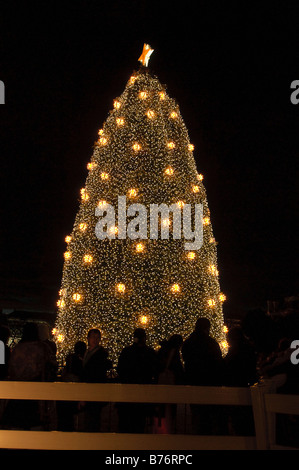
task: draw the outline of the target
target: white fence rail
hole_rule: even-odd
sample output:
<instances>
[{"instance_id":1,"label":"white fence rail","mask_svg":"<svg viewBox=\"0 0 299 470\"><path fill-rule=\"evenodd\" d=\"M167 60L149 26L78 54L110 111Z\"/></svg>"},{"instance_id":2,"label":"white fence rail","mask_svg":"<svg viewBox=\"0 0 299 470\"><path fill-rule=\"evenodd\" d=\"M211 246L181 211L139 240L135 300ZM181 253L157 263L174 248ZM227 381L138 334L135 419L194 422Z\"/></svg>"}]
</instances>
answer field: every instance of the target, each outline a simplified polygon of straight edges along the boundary
<instances>
[{"instance_id":1,"label":"white fence rail","mask_svg":"<svg viewBox=\"0 0 299 470\"><path fill-rule=\"evenodd\" d=\"M252 407L255 424L255 436L236 436L232 435L216 436L207 436L184 434L132 434L112 432L90 433L84 432L0 430L0 448L5 449L79 450L184 450L261 450L285 449L281 446L277 446L275 440L275 413L299 414L299 396L283 395L276 395L273 382L248 388L226 387L204 387L159 385L89 384L84 383L46 382L0 382L0 400L7 400L19 399L24 400L63 401L100 401L112 403L131 402L138 403L163 403L244 406Z\"/></svg>"}]
</instances>

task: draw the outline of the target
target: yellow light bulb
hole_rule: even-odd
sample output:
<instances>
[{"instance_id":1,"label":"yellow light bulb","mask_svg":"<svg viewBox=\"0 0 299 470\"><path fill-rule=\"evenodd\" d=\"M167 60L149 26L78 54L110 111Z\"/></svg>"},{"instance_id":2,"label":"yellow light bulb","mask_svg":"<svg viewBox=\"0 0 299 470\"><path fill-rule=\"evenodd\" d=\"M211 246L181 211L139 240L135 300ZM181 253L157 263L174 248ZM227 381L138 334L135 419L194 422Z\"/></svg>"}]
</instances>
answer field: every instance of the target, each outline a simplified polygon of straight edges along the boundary
<instances>
[{"instance_id":1,"label":"yellow light bulb","mask_svg":"<svg viewBox=\"0 0 299 470\"><path fill-rule=\"evenodd\" d=\"M100 129L98 132L98 135L102 135L104 131L102 130L104 129Z\"/></svg>"},{"instance_id":2,"label":"yellow light bulb","mask_svg":"<svg viewBox=\"0 0 299 470\"><path fill-rule=\"evenodd\" d=\"M115 109L119 109L121 107L121 103L117 100L114 100L113 104Z\"/></svg>"},{"instance_id":3,"label":"yellow light bulb","mask_svg":"<svg viewBox=\"0 0 299 470\"><path fill-rule=\"evenodd\" d=\"M137 79L137 77L133 75L130 77L129 83L131 84L135 84L134 83Z\"/></svg>"},{"instance_id":4,"label":"yellow light bulb","mask_svg":"<svg viewBox=\"0 0 299 470\"><path fill-rule=\"evenodd\" d=\"M161 91L159 94L160 99L163 100L164 100L166 95L165 92Z\"/></svg>"},{"instance_id":5,"label":"yellow light bulb","mask_svg":"<svg viewBox=\"0 0 299 470\"><path fill-rule=\"evenodd\" d=\"M139 94L139 98L142 99L146 99L148 95L147 96L147 92L143 91L142 90Z\"/></svg>"},{"instance_id":6,"label":"yellow light bulb","mask_svg":"<svg viewBox=\"0 0 299 470\"><path fill-rule=\"evenodd\" d=\"M144 244L142 243L138 243L136 246L136 251L139 253L143 252L145 248Z\"/></svg>"},{"instance_id":7,"label":"yellow light bulb","mask_svg":"<svg viewBox=\"0 0 299 470\"><path fill-rule=\"evenodd\" d=\"M178 201L177 204L180 208L184 207L184 203L185 205L184 201Z\"/></svg>"},{"instance_id":8,"label":"yellow light bulb","mask_svg":"<svg viewBox=\"0 0 299 470\"><path fill-rule=\"evenodd\" d=\"M137 189L133 188L129 190L128 193L129 197L136 197L138 192Z\"/></svg>"},{"instance_id":9,"label":"yellow light bulb","mask_svg":"<svg viewBox=\"0 0 299 470\"><path fill-rule=\"evenodd\" d=\"M64 338L65 337L61 334L60 333L57 337L57 341L61 343L62 341L63 343Z\"/></svg>"},{"instance_id":10,"label":"yellow light bulb","mask_svg":"<svg viewBox=\"0 0 299 470\"><path fill-rule=\"evenodd\" d=\"M195 185L192 187L192 189L194 193L198 193L200 190L199 186Z\"/></svg>"},{"instance_id":11,"label":"yellow light bulb","mask_svg":"<svg viewBox=\"0 0 299 470\"><path fill-rule=\"evenodd\" d=\"M179 284L176 283L171 286L171 290L173 293L177 293L180 292L181 289L180 288Z\"/></svg>"},{"instance_id":12,"label":"yellow light bulb","mask_svg":"<svg viewBox=\"0 0 299 470\"><path fill-rule=\"evenodd\" d=\"M85 255L84 255L83 259L85 263L92 263L93 259L93 257L91 255L87 254Z\"/></svg>"},{"instance_id":13,"label":"yellow light bulb","mask_svg":"<svg viewBox=\"0 0 299 470\"><path fill-rule=\"evenodd\" d=\"M72 237L70 236L66 236L65 238L65 242L68 243L72 240Z\"/></svg>"},{"instance_id":14,"label":"yellow light bulb","mask_svg":"<svg viewBox=\"0 0 299 470\"><path fill-rule=\"evenodd\" d=\"M141 150L141 148L140 144L136 143L134 143L133 146L133 150L137 152L137 151Z\"/></svg>"},{"instance_id":15,"label":"yellow light bulb","mask_svg":"<svg viewBox=\"0 0 299 470\"><path fill-rule=\"evenodd\" d=\"M117 285L117 289L119 293L124 293L126 288L125 289L125 285L122 283L118 283Z\"/></svg>"},{"instance_id":16,"label":"yellow light bulb","mask_svg":"<svg viewBox=\"0 0 299 470\"><path fill-rule=\"evenodd\" d=\"M63 308L65 305L65 303L63 299L61 299L57 301L57 306Z\"/></svg>"},{"instance_id":17,"label":"yellow light bulb","mask_svg":"<svg viewBox=\"0 0 299 470\"><path fill-rule=\"evenodd\" d=\"M165 169L165 174L170 176L173 175L174 171L171 167L169 167Z\"/></svg>"},{"instance_id":18,"label":"yellow light bulb","mask_svg":"<svg viewBox=\"0 0 299 470\"><path fill-rule=\"evenodd\" d=\"M106 180L109 179L109 174L106 172L102 172L101 174L101 178L102 180Z\"/></svg>"},{"instance_id":19,"label":"yellow light bulb","mask_svg":"<svg viewBox=\"0 0 299 470\"><path fill-rule=\"evenodd\" d=\"M167 143L167 147L170 149L174 149L175 147L175 143L172 141L171 141Z\"/></svg>"},{"instance_id":20,"label":"yellow light bulb","mask_svg":"<svg viewBox=\"0 0 299 470\"><path fill-rule=\"evenodd\" d=\"M189 260L194 260L196 257L196 253L191 251L192 252L188 252L187 257Z\"/></svg>"},{"instance_id":21,"label":"yellow light bulb","mask_svg":"<svg viewBox=\"0 0 299 470\"><path fill-rule=\"evenodd\" d=\"M106 137L100 137L100 139L98 141L99 144L104 146L105 145L107 144L108 140Z\"/></svg>"},{"instance_id":22,"label":"yellow light bulb","mask_svg":"<svg viewBox=\"0 0 299 470\"><path fill-rule=\"evenodd\" d=\"M85 223L80 223L79 226L80 231L84 231L83 232L86 230L87 226L87 224Z\"/></svg>"},{"instance_id":23,"label":"yellow light bulb","mask_svg":"<svg viewBox=\"0 0 299 470\"><path fill-rule=\"evenodd\" d=\"M81 294L77 293L74 293L72 297L75 302L79 302L80 301L82 297Z\"/></svg>"},{"instance_id":24,"label":"yellow light bulb","mask_svg":"<svg viewBox=\"0 0 299 470\"><path fill-rule=\"evenodd\" d=\"M94 169L95 167L96 169L96 165L97 166L95 162L89 162L87 165L87 169L90 170Z\"/></svg>"},{"instance_id":25,"label":"yellow light bulb","mask_svg":"<svg viewBox=\"0 0 299 470\"><path fill-rule=\"evenodd\" d=\"M205 217L204 219L203 217L203 225L209 225L210 223L210 218L209 217Z\"/></svg>"},{"instance_id":26,"label":"yellow light bulb","mask_svg":"<svg viewBox=\"0 0 299 470\"><path fill-rule=\"evenodd\" d=\"M204 176L201 174L197 174L197 179L201 181L203 180Z\"/></svg>"},{"instance_id":27,"label":"yellow light bulb","mask_svg":"<svg viewBox=\"0 0 299 470\"><path fill-rule=\"evenodd\" d=\"M56 335L57 331L56 327L55 329L54 327L51 332L53 336Z\"/></svg>"},{"instance_id":28,"label":"yellow light bulb","mask_svg":"<svg viewBox=\"0 0 299 470\"><path fill-rule=\"evenodd\" d=\"M106 207L107 203L108 202L104 200L100 200L98 204L98 206L100 209L104 209Z\"/></svg>"},{"instance_id":29,"label":"yellow light bulb","mask_svg":"<svg viewBox=\"0 0 299 470\"><path fill-rule=\"evenodd\" d=\"M146 114L149 119L153 119L155 116L155 112L152 110L148 110Z\"/></svg>"},{"instance_id":30,"label":"yellow light bulb","mask_svg":"<svg viewBox=\"0 0 299 470\"><path fill-rule=\"evenodd\" d=\"M219 300L222 302L224 302L226 299L226 297L222 292L219 296Z\"/></svg>"},{"instance_id":31,"label":"yellow light bulb","mask_svg":"<svg viewBox=\"0 0 299 470\"><path fill-rule=\"evenodd\" d=\"M188 147L188 149L189 151L193 151L194 149L194 145L193 144L189 144Z\"/></svg>"},{"instance_id":32,"label":"yellow light bulb","mask_svg":"<svg viewBox=\"0 0 299 470\"><path fill-rule=\"evenodd\" d=\"M120 126L124 125L124 118L117 118L116 121L117 125Z\"/></svg>"},{"instance_id":33,"label":"yellow light bulb","mask_svg":"<svg viewBox=\"0 0 299 470\"><path fill-rule=\"evenodd\" d=\"M174 111L170 113L170 117L173 119L176 119L178 116L177 112Z\"/></svg>"},{"instance_id":34,"label":"yellow light bulb","mask_svg":"<svg viewBox=\"0 0 299 470\"><path fill-rule=\"evenodd\" d=\"M227 326L225 324L223 327L223 331L224 333L228 333L228 331L229 331Z\"/></svg>"},{"instance_id":35,"label":"yellow light bulb","mask_svg":"<svg viewBox=\"0 0 299 470\"><path fill-rule=\"evenodd\" d=\"M209 299L208 301L208 305L209 307L213 307L217 304L216 303L214 299Z\"/></svg>"},{"instance_id":36,"label":"yellow light bulb","mask_svg":"<svg viewBox=\"0 0 299 470\"><path fill-rule=\"evenodd\" d=\"M148 322L148 317L146 315L142 315L140 318L140 323L144 325L146 325Z\"/></svg>"},{"instance_id":37,"label":"yellow light bulb","mask_svg":"<svg viewBox=\"0 0 299 470\"><path fill-rule=\"evenodd\" d=\"M67 260L71 258L71 252L67 251L64 253L64 257L66 261Z\"/></svg>"}]
</instances>

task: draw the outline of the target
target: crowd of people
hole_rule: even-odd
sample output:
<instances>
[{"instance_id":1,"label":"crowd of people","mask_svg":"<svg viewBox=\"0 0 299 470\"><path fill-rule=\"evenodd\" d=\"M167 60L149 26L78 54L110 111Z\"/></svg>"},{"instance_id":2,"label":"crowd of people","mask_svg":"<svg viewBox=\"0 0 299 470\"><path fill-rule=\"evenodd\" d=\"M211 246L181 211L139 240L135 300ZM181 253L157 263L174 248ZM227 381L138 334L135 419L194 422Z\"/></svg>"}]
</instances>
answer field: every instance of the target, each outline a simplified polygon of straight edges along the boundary
<instances>
[{"instance_id":1,"label":"crowd of people","mask_svg":"<svg viewBox=\"0 0 299 470\"><path fill-rule=\"evenodd\" d=\"M88 333L87 342L79 341L75 344L74 351L68 355L62 373L58 374L57 352L55 343L51 341L49 327L44 324L40 330L35 323L29 323L24 326L22 338L12 350L8 347L9 332L6 327L0 327L0 339L6 344L5 363L0 365L0 380L57 381L93 383L117 382L125 384L157 384L213 386L247 387L257 382L262 375L270 376L282 372L286 372L285 392L298 393L298 373L289 360L290 340L279 338L276 349L264 353L258 350L257 345L245 335L242 328L232 328L227 335L229 346L228 354L223 357L218 342L210 336L210 320L199 317L190 336L184 340L180 334L176 334L161 342L159 350L155 350L147 344L146 330L138 327L133 333L133 341L121 351L114 376L108 373L114 368L107 351L101 344L101 332L97 329L91 329ZM56 415L56 429L68 431L75 430L74 418L79 413L84 417L83 430L90 432L100 431L102 410L108 404L100 402L56 402L53 409L53 402L18 400L1 400L0 427L8 429L36 429L48 427L52 415ZM254 431L253 416L250 408L224 407L210 405L191 405L192 427L193 433L202 434L250 433ZM149 421L159 429L152 432L174 432L176 405L137 403L116 403L119 432L143 433Z\"/></svg>"}]
</instances>

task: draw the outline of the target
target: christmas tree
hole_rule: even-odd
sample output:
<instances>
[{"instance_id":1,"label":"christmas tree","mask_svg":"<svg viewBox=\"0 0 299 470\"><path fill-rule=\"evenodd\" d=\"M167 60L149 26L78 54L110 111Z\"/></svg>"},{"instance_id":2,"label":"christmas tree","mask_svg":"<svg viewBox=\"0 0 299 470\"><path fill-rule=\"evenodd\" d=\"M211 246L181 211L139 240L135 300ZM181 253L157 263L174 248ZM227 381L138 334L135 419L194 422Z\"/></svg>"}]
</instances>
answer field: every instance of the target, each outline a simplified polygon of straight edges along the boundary
<instances>
[{"instance_id":1,"label":"christmas tree","mask_svg":"<svg viewBox=\"0 0 299 470\"><path fill-rule=\"evenodd\" d=\"M101 129L89 164L85 187L81 189L81 201L72 232L66 239L67 243L55 330L58 352L63 356L70 351L78 340L85 340L89 328L100 328L103 345L108 348L111 357L115 362L123 347L130 343L135 327L146 328L148 344L158 347L160 341L178 332L185 338L193 331L197 317L207 317L211 323L211 334L219 343L224 353L226 349L222 304L225 299L219 284L216 247L202 174L198 174L188 133L176 101L167 95L166 89L148 69L148 59L153 49L144 44L140 67L129 79L121 96L114 100L114 105ZM197 209L201 209L201 244L193 243L198 213ZM155 221L151 210L157 208Z\"/></svg>"}]
</instances>

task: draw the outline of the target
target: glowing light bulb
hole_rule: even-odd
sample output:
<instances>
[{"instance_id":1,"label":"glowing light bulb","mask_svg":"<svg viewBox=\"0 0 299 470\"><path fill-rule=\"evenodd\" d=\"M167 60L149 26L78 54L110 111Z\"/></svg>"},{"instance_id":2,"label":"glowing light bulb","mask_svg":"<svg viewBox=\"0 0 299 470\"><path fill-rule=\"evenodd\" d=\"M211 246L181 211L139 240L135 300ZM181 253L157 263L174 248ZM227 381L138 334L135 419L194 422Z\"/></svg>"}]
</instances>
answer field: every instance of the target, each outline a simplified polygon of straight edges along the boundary
<instances>
[{"instance_id":1,"label":"glowing light bulb","mask_svg":"<svg viewBox=\"0 0 299 470\"><path fill-rule=\"evenodd\" d=\"M183 208L185 203L183 202L185 201L178 201L177 203L178 207Z\"/></svg>"},{"instance_id":2,"label":"glowing light bulb","mask_svg":"<svg viewBox=\"0 0 299 470\"><path fill-rule=\"evenodd\" d=\"M84 231L83 232L87 229L87 224L85 223L80 223L79 226L80 231Z\"/></svg>"},{"instance_id":3,"label":"glowing light bulb","mask_svg":"<svg viewBox=\"0 0 299 470\"><path fill-rule=\"evenodd\" d=\"M116 121L117 125L120 126L124 125L124 118L117 118Z\"/></svg>"},{"instance_id":4,"label":"glowing light bulb","mask_svg":"<svg viewBox=\"0 0 299 470\"><path fill-rule=\"evenodd\" d=\"M121 105L120 101L116 100L114 100L113 105L115 109L119 109L121 106Z\"/></svg>"},{"instance_id":5,"label":"glowing light bulb","mask_svg":"<svg viewBox=\"0 0 299 470\"><path fill-rule=\"evenodd\" d=\"M148 322L148 317L146 315L142 315L139 320L142 325L146 325Z\"/></svg>"},{"instance_id":6,"label":"glowing light bulb","mask_svg":"<svg viewBox=\"0 0 299 470\"><path fill-rule=\"evenodd\" d=\"M143 252L145 249L145 247L143 243L138 243L136 246L136 251L139 253Z\"/></svg>"},{"instance_id":7,"label":"glowing light bulb","mask_svg":"<svg viewBox=\"0 0 299 470\"><path fill-rule=\"evenodd\" d=\"M82 297L81 294L77 293L74 293L72 297L75 302L79 302L80 301Z\"/></svg>"},{"instance_id":8,"label":"glowing light bulb","mask_svg":"<svg viewBox=\"0 0 299 470\"><path fill-rule=\"evenodd\" d=\"M84 262L89 264L92 263L93 259L93 257L91 255L87 254L83 257Z\"/></svg>"},{"instance_id":9,"label":"glowing light bulb","mask_svg":"<svg viewBox=\"0 0 299 470\"><path fill-rule=\"evenodd\" d=\"M138 192L137 189L133 188L131 188L128 192L129 197L136 197Z\"/></svg>"},{"instance_id":10,"label":"glowing light bulb","mask_svg":"<svg viewBox=\"0 0 299 470\"><path fill-rule=\"evenodd\" d=\"M219 296L219 300L222 302L223 302L227 299L226 298L225 294L221 293Z\"/></svg>"},{"instance_id":11,"label":"glowing light bulb","mask_svg":"<svg viewBox=\"0 0 299 470\"><path fill-rule=\"evenodd\" d=\"M170 113L170 117L173 119L176 119L178 116L177 112L173 111Z\"/></svg>"},{"instance_id":12,"label":"glowing light bulb","mask_svg":"<svg viewBox=\"0 0 299 470\"><path fill-rule=\"evenodd\" d=\"M124 284L122 283L118 283L117 286L116 286L119 293L124 293L126 289Z\"/></svg>"},{"instance_id":13,"label":"glowing light bulb","mask_svg":"<svg viewBox=\"0 0 299 470\"><path fill-rule=\"evenodd\" d=\"M227 326L225 324L223 327L223 331L224 333L228 333L228 331L229 331Z\"/></svg>"},{"instance_id":14,"label":"glowing light bulb","mask_svg":"<svg viewBox=\"0 0 299 470\"><path fill-rule=\"evenodd\" d=\"M196 253L191 251L192 252L188 252L187 257L189 260L194 260L196 257Z\"/></svg>"},{"instance_id":15,"label":"glowing light bulb","mask_svg":"<svg viewBox=\"0 0 299 470\"><path fill-rule=\"evenodd\" d=\"M199 186L195 185L192 187L192 189L194 193L198 193L200 190Z\"/></svg>"},{"instance_id":16,"label":"glowing light bulb","mask_svg":"<svg viewBox=\"0 0 299 470\"><path fill-rule=\"evenodd\" d=\"M165 169L165 174L170 176L173 175L174 171L171 167L169 167Z\"/></svg>"},{"instance_id":17,"label":"glowing light bulb","mask_svg":"<svg viewBox=\"0 0 299 470\"><path fill-rule=\"evenodd\" d=\"M188 147L188 149L189 151L193 151L194 149L194 145L193 144L189 144Z\"/></svg>"},{"instance_id":18,"label":"glowing light bulb","mask_svg":"<svg viewBox=\"0 0 299 470\"><path fill-rule=\"evenodd\" d=\"M85 187L84 189L83 187L80 191L81 195L81 199L84 201L87 201L89 198L88 192L87 194Z\"/></svg>"},{"instance_id":19,"label":"glowing light bulb","mask_svg":"<svg viewBox=\"0 0 299 470\"><path fill-rule=\"evenodd\" d=\"M170 149L174 149L175 147L175 143L172 141L171 141L167 143L167 147Z\"/></svg>"},{"instance_id":20,"label":"glowing light bulb","mask_svg":"<svg viewBox=\"0 0 299 470\"><path fill-rule=\"evenodd\" d=\"M179 284L176 283L171 286L171 290L173 293L177 293L180 292L181 288L180 288Z\"/></svg>"},{"instance_id":21,"label":"glowing light bulb","mask_svg":"<svg viewBox=\"0 0 299 470\"><path fill-rule=\"evenodd\" d=\"M65 303L63 299L61 299L57 301L57 306L63 308L65 305Z\"/></svg>"},{"instance_id":22,"label":"glowing light bulb","mask_svg":"<svg viewBox=\"0 0 299 470\"><path fill-rule=\"evenodd\" d=\"M209 225L210 223L210 218L209 217L205 217L204 219L203 217L203 225Z\"/></svg>"},{"instance_id":23,"label":"glowing light bulb","mask_svg":"<svg viewBox=\"0 0 299 470\"><path fill-rule=\"evenodd\" d=\"M209 307L213 307L217 304L216 303L214 299L209 299L208 301L208 305Z\"/></svg>"},{"instance_id":24,"label":"glowing light bulb","mask_svg":"<svg viewBox=\"0 0 299 470\"><path fill-rule=\"evenodd\" d=\"M166 95L165 92L161 91L159 94L160 99L163 100L164 100Z\"/></svg>"},{"instance_id":25,"label":"glowing light bulb","mask_svg":"<svg viewBox=\"0 0 299 470\"><path fill-rule=\"evenodd\" d=\"M115 226L111 226L109 230L110 233L113 234L117 234L118 232L118 228Z\"/></svg>"},{"instance_id":26,"label":"glowing light bulb","mask_svg":"<svg viewBox=\"0 0 299 470\"><path fill-rule=\"evenodd\" d=\"M139 94L139 98L142 99L146 99L147 97L148 96L146 91L141 91Z\"/></svg>"},{"instance_id":27,"label":"glowing light bulb","mask_svg":"<svg viewBox=\"0 0 299 470\"><path fill-rule=\"evenodd\" d=\"M98 204L98 206L100 209L104 209L107 205L107 201L103 200L100 200Z\"/></svg>"},{"instance_id":28,"label":"glowing light bulb","mask_svg":"<svg viewBox=\"0 0 299 470\"><path fill-rule=\"evenodd\" d=\"M164 218L166 219L162 219L162 226L165 227L170 226L171 222L169 218Z\"/></svg>"},{"instance_id":29,"label":"glowing light bulb","mask_svg":"<svg viewBox=\"0 0 299 470\"><path fill-rule=\"evenodd\" d=\"M108 180L109 178L109 174L106 172L102 172L101 175L101 179L104 180Z\"/></svg>"},{"instance_id":30,"label":"glowing light bulb","mask_svg":"<svg viewBox=\"0 0 299 470\"><path fill-rule=\"evenodd\" d=\"M211 264L213 265L210 265L208 269L210 273L217 276L219 273L215 265Z\"/></svg>"},{"instance_id":31,"label":"glowing light bulb","mask_svg":"<svg viewBox=\"0 0 299 470\"><path fill-rule=\"evenodd\" d=\"M61 341L62 343L64 339L64 335L60 334L58 335L57 336L57 341L61 343Z\"/></svg>"},{"instance_id":32,"label":"glowing light bulb","mask_svg":"<svg viewBox=\"0 0 299 470\"><path fill-rule=\"evenodd\" d=\"M129 83L131 84L135 84L134 83L137 79L137 77L133 75L130 77Z\"/></svg>"},{"instance_id":33,"label":"glowing light bulb","mask_svg":"<svg viewBox=\"0 0 299 470\"><path fill-rule=\"evenodd\" d=\"M66 243L70 243L70 242L72 239L72 237L68 235L68 236L65 237L65 241Z\"/></svg>"},{"instance_id":34,"label":"glowing light bulb","mask_svg":"<svg viewBox=\"0 0 299 470\"><path fill-rule=\"evenodd\" d=\"M149 119L153 119L156 115L154 111L152 110L148 110L146 114Z\"/></svg>"},{"instance_id":35,"label":"glowing light bulb","mask_svg":"<svg viewBox=\"0 0 299 470\"><path fill-rule=\"evenodd\" d=\"M104 129L100 129L98 132L98 135L102 135L104 131L102 130Z\"/></svg>"},{"instance_id":36,"label":"glowing light bulb","mask_svg":"<svg viewBox=\"0 0 299 470\"><path fill-rule=\"evenodd\" d=\"M71 258L71 252L67 251L64 253L64 257L66 261L67 260Z\"/></svg>"},{"instance_id":37,"label":"glowing light bulb","mask_svg":"<svg viewBox=\"0 0 299 470\"><path fill-rule=\"evenodd\" d=\"M100 137L100 139L98 141L99 144L104 146L105 145L107 144L108 140L106 137Z\"/></svg>"},{"instance_id":38,"label":"glowing light bulb","mask_svg":"<svg viewBox=\"0 0 299 470\"><path fill-rule=\"evenodd\" d=\"M57 329L55 328L53 328L51 332L53 336L55 336L57 332Z\"/></svg>"},{"instance_id":39,"label":"glowing light bulb","mask_svg":"<svg viewBox=\"0 0 299 470\"><path fill-rule=\"evenodd\" d=\"M204 176L201 174L197 174L197 179L201 181L203 180Z\"/></svg>"},{"instance_id":40,"label":"glowing light bulb","mask_svg":"<svg viewBox=\"0 0 299 470\"><path fill-rule=\"evenodd\" d=\"M132 149L136 152L142 149L141 148L141 147L139 143L134 143L132 148L134 148Z\"/></svg>"},{"instance_id":41,"label":"glowing light bulb","mask_svg":"<svg viewBox=\"0 0 299 470\"><path fill-rule=\"evenodd\" d=\"M96 165L97 166L95 162L89 162L87 165L87 169L90 170L94 169L95 167L96 169Z\"/></svg>"}]
</instances>

